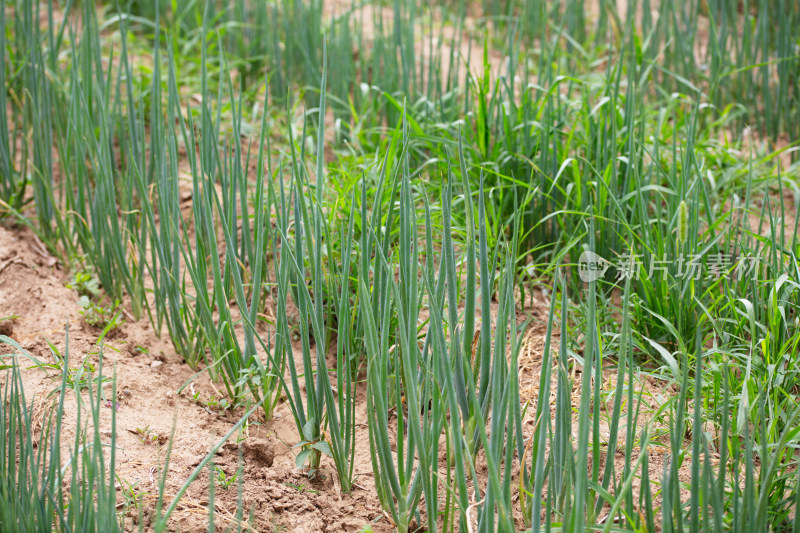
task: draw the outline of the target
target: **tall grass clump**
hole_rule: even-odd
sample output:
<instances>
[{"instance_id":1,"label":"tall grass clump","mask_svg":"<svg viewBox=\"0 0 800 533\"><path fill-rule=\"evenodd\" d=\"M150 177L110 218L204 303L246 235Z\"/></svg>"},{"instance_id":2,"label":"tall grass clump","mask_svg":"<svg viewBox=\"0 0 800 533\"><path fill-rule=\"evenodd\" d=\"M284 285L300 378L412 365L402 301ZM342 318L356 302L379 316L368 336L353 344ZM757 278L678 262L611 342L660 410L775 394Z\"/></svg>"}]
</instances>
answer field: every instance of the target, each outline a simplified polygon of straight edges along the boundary
<instances>
[{"instance_id":1,"label":"tall grass clump","mask_svg":"<svg viewBox=\"0 0 800 533\"><path fill-rule=\"evenodd\" d=\"M351 266L358 258L353 248L355 215L351 210L346 223L333 233L328 224L328 215L323 209L327 176L324 164L326 91L327 70L323 63L322 82L318 109L316 167L313 174L306 164L305 144L298 149L290 131L290 177L288 188L278 174L277 186L270 182L270 194L275 196L277 231L280 237L280 256L275 265L277 300L275 351L279 359L286 362L289 379L280 378L300 436L300 449L295 462L313 477L318 475L323 454L333 459L342 492L349 493L352 489L354 470L356 377L358 373L357 314L352 312ZM299 336L301 367L297 364L292 343L293 330ZM333 368L328 364L329 347L335 343L335 364ZM291 301L296 309L296 323L290 323L288 305ZM335 387L329 372L335 372Z\"/></svg>"},{"instance_id":2,"label":"tall grass clump","mask_svg":"<svg viewBox=\"0 0 800 533\"><path fill-rule=\"evenodd\" d=\"M4 365L6 377L0 404L0 419L4 426L0 434L0 468L2 483L0 490L0 525L5 530L45 531L117 531L123 529L117 514L115 480L116 448L113 436L116 430L116 410L111 409L111 442L103 442L100 428L101 406L104 401L102 365L99 369L97 379L88 380L88 418L82 407L81 390L75 389L77 403L75 437L69 457L62 457L65 404L68 397L67 375L70 371L69 335L67 330L63 358L64 363L60 386L56 390L54 401L43 404L26 399L20 365L34 359L9 337L0 336L0 341L16 351L3 357L11 361ZM38 412L34 407L38 405L44 412ZM115 384L111 393L115 396ZM87 430L89 423L93 429Z\"/></svg>"},{"instance_id":3,"label":"tall grass clump","mask_svg":"<svg viewBox=\"0 0 800 533\"><path fill-rule=\"evenodd\" d=\"M580 359L561 355L570 353L566 310L570 305L560 280L554 289L561 293L560 306L553 299L548 317L536 418L537 422L530 447L530 476L523 479L523 502L533 531L547 530L552 523L569 523L571 527L593 527L606 531L616 528L627 531L652 530L657 522L670 531L686 530L697 531L788 528L795 522L789 511L795 503L796 459L789 450L798 437L795 430L777 421L796 420L797 406L774 392L758 393L768 386L754 365L739 377L736 369L751 357L757 362L762 357L724 336L709 349L698 324L696 337L685 344L676 333L677 349L667 352L662 369L647 375L677 387L677 394L665 400L654 419L647 405L649 393L639 377L644 367L635 358L639 334L631 325L633 287L628 279L622 297L622 319L620 332L610 336L599 329L597 335L590 332L598 316L591 302L597 293L588 287L587 344ZM559 311L561 342L557 352L553 348L552 337ZM550 415L545 401L551 396L550 381L556 382L554 414ZM607 382L601 370L613 364L615 384ZM580 384L575 383L570 365L581 365ZM580 391L577 410L572 409L574 390ZM655 477L651 461L659 461ZM609 425L601 434L601 420ZM658 426L665 423L667 434Z\"/></svg>"},{"instance_id":4,"label":"tall grass clump","mask_svg":"<svg viewBox=\"0 0 800 533\"><path fill-rule=\"evenodd\" d=\"M3 66L0 70L0 85L3 89L0 93L0 175L0 200L6 208L1 211L5 216L7 209L20 211L26 202L26 193L28 182L26 165L27 161L26 144L17 145L16 139L19 131L24 126L20 122L21 114L19 104L13 105L9 100L9 91L8 76L13 75L13 71L6 66L12 63L7 62L6 15L4 9L0 16L0 59Z\"/></svg>"},{"instance_id":5,"label":"tall grass clump","mask_svg":"<svg viewBox=\"0 0 800 533\"><path fill-rule=\"evenodd\" d=\"M3 175L1 179L0 198L5 204L4 211L19 214L19 209L31 199L26 196L26 185L30 185L36 208L39 225L44 232L50 229L49 223L57 210L52 196L53 156L54 128L61 126L64 120L63 101L57 90L57 82L54 75L58 54L62 45L65 26L53 23L53 2L44 4L45 13L42 13L42 5L25 2L14 4L13 19L8 19L9 11L4 8L1 24L3 31L2 43L3 65L3 118L1 143ZM44 16L50 22L44 29L38 23Z\"/></svg>"},{"instance_id":6,"label":"tall grass clump","mask_svg":"<svg viewBox=\"0 0 800 533\"><path fill-rule=\"evenodd\" d=\"M195 368L204 363L214 379L221 379L230 398L236 403L266 400L263 404L268 417L276 402L282 368L256 328L263 315L263 301L268 273L267 262L272 239L268 217L274 200L267 192L263 177L270 172L262 146L266 138L266 115L262 117L254 182L249 179L250 147L244 150L241 141L241 101L234 98L232 84L219 84L217 99L203 99L196 120L193 108L184 109L180 103L173 52L169 49L166 107L162 107L160 69L156 67L152 90L156 97L152 110L152 158L148 169L136 167L137 188L140 195L149 194L147 169L151 173L156 202L141 206L151 229L137 244L148 271L158 288L154 293L157 328L165 323L173 343L190 365ZM191 186L192 214L186 218L181 210L182 202L179 143L186 147ZM232 129L230 136L223 135L220 120L224 88L227 93L231 111ZM208 94L209 73L203 66L201 78L204 90ZM231 77L221 55L222 74ZM206 59L207 49L203 43L201 54Z\"/></svg>"},{"instance_id":7,"label":"tall grass clump","mask_svg":"<svg viewBox=\"0 0 800 533\"><path fill-rule=\"evenodd\" d=\"M404 152L392 179L399 182L397 212L390 211L380 228L382 235L391 235L397 223L396 240L382 240L375 227L362 234L359 279L359 310L362 317L367 358L367 400L373 467L380 500L400 532L424 525L429 531L459 527L463 529L477 519L481 531L503 531L513 529L510 485L513 459L522 455L519 395L516 372L508 371L516 365L517 343L513 269L508 249L499 254L505 261L499 277L499 309L496 316L481 315L480 332L486 343L472 350L474 323L481 308L473 291L476 286L476 260L482 265L491 262L485 246L485 224L480 223L480 246L476 246L474 228L467 231L471 238L461 259L468 265L465 283L458 278L449 209L453 175L446 175L442 240L438 241L431 222L430 206L424 196L416 199L408 169L407 156ZM482 448L488 468L488 479L479 481L476 472L478 450ZM494 276L481 277L481 299L485 299L493 292ZM386 421L396 416L396 435L392 438ZM409 129L404 124L404 145ZM459 300L463 288L467 300ZM422 202L422 216L416 204ZM478 502L475 493L484 495ZM471 199L468 188L464 197ZM488 300L481 307L489 309Z\"/></svg>"}]
</instances>

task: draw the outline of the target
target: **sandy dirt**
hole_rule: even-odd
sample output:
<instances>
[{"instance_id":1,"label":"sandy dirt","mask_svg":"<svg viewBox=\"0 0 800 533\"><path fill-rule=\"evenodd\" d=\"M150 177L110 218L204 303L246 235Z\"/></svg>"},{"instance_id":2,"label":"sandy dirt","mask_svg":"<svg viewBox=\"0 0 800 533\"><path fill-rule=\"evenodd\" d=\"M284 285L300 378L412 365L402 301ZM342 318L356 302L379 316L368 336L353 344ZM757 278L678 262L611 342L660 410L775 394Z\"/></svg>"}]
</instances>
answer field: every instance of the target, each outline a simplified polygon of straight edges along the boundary
<instances>
[{"instance_id":1,"label":"sandy dirt","mask_svg":"<svg viewBox=\"0 0 800 533\"><path fill-rule=\"evenodd\" d=\"M243 413L218 410L204 405L211 397L222 397L204 374L180 394L175 392L196 373L178 357L167 338L158 338L146 320L128 321L106 341L102 356L104 377L116 374L117 400L116 425L118 492L130 484L143 499L144 520L148 523L158 494L158 483L166 457L168 439L174 430L174 440L167 474L166 493L168 501L214 445L227 433ZM363 406L358 412L362 424L356 457L357 486L351 496L340 494L331 462L323 458L322 469L325 479L313 482L295 468L293 445L299 440L289 408L281 402L272 420L264 424L262 415L253 416L246 434L234 435L213 460L228 476L237 473L239 458L238 440L242 440L243 468L243 489L245 518L251 511L258 531L335 532L357 531L371 523L375 531L391 531L373 490ZM65 287L70 278L41 248L28 230L0 226L0 316L19 315L15 321L4 323L2 334L7 334L33 356L46 363L54 363L48 340L63 354L65 350L65 326L69 324L69 367L76 368L86 356L97 367L100 362L100 349L95 343L101 331L85 324L79 312L77 292ZM209 479L206 471L193 483L176 512L170 526L186 531L206 530ZM40 408L55 397L46 396L60 385L60 373L33 368L23 371L26 397ZM235 482L228 490L216 485L215 497L216 521L221 528L234 524L238 491ZM66 455L75 436L77 404L73 394L67 394L62 441ZM111 382L104 386L104 398L108 401L101 410L101 435L110 438L112 411ZM139 513L134 508L127 518L128 528L135 528ZM0 353L11 353L12 348L0 344ZM198 392L200 402L195 402L190 391Z\"/></svg>"}]
</instances>

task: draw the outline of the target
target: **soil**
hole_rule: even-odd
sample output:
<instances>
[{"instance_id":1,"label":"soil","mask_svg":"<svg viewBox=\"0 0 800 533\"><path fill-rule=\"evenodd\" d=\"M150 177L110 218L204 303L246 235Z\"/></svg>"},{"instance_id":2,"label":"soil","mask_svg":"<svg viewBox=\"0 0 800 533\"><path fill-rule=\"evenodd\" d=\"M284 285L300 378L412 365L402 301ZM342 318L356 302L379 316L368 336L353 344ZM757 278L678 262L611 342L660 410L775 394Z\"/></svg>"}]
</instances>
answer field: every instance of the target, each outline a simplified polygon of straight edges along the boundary
<instances>
[{"instance_id":1,"label":"soil","mask_svg":"<svg viewBox=\"0 0 800 533\"><path fill-rule=\"evenodd\" d=\"M117 399L113 402L111 382L105 383L100 424L102 437L111 439L112 410L116 407L116 427L118 492L131 485L142 498L143 520L149 524L158 494L158 486L171 434L174 438L166 479L167 503L214 445L230 430L244 412L219 411L206 405L209 399L222 397L204 373L179 395L176 391L196 374L176 355L168 338L159 338L146 320L129 320L105 342L102 356L96 342L101 331L84 323L75 291L64 286L70 278L47 253L28 229L0 227L0 316L17 315L17 320L3 322L3 331L34 357L45 363L55 363L48 341L62 354L66 353L65 331L69 327L69 368L76 368L86 357L98 369L102 357L104 376L116 375ZM352 532L370 523L376 532L393 530L382 512L371 477L367 431L360 431L356 454L357 485L351 495L340 494L332 464L323 457L321 480L312 481L295 467L293 444L299 440L289 408L281 402L271 420L265 423L254 415L245 435L234 435L213 460L230 477L238 470L240 439L243 464L243 492L245 519L251 511L255 528L260 531ZM187 491L170 523L170 529L191 531L207 529L209 474L205 470ZM40 409L56 396L47 396L60 385L60 373L52 369L49 374L35 367L22 371L27 400ZM227 490L215 483L215 522L222 528L235 524L238 492L236 481ZM67 394L62 439L66 457L76 432L77 402L73 394ZM138 510L132 509L126 521L130 529L137 528ZM365 425L365 410L360 409L358 423ZM11 347L0 343L0 353L11 353ZM89 392L83 390L83 402L89 402ZM194 400L192 392L198 393L200 402Z\"/></svg>"}]
</instances>

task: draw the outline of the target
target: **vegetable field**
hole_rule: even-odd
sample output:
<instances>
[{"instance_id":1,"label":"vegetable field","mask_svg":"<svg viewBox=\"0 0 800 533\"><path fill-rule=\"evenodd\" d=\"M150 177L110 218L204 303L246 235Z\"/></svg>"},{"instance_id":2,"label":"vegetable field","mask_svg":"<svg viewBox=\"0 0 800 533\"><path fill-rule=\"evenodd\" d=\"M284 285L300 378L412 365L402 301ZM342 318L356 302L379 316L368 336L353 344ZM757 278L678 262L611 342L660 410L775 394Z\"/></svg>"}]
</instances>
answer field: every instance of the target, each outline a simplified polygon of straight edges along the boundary
<instances>
[{"instance_id":1,"label":"vegetable field","mask_svg":"<svg viewBox=\"0 0 800 533\"><path fill-rule=\"evenodd\" d=\"M116 531L407 532L800 532L800 356L800 5L794 0L186 0L3 0L0 35L0 531L112 532Z\"/></svg>"}]
</instances>

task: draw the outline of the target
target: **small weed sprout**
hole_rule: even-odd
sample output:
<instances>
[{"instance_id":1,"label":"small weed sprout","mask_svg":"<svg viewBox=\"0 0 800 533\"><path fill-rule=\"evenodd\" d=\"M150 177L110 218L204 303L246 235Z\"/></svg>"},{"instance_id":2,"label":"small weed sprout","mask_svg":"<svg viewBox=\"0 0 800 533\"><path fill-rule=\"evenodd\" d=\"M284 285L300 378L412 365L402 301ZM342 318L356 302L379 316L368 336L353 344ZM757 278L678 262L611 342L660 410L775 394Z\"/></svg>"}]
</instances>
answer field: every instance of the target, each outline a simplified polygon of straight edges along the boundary
<instances>
[{"instance_id":1,"label":"small weed sprout","mask_svg":"<svg viewBox=\"0 0 800 533\"><path fill-rule=\"evenodd\" d=\"M75 290L80 296L92 299L99 297L101 294L101 287L98 279L91 271L85 270L78 270L73 274L71 279L65 286L70 289Z\"/></svg>"},{"instance_id":2,"label":"small weed sprout","mask_svg":"<svg viewBox=\"0 0 800 533\"><path fill-rule=\"evenodd\" d=\"M230 476L226 474L224 470L218 466L214 466L215 475L215 479L216 483L224 489L227 490L235 483L238 477L239 473L238 471Z\"/></svg>"},{"instance_id":3,"label":"small weed sprout","mask_svg":"<svg viewBox=\"0 0 800 533\"><path fill-rule=\"evenodd\" d=\"M209 398L205 403L208 408L221 411L225 411L231 407L230 403L227 399L223 398L218 399L212 394Z\"/></svg>"},{"instance_id":4,"label":"small weed sprout","mask_svg":"<svg viewBox=\"0 0 800 533\"><path fill-rule=\"evenodd\" d=\"M135 433L139 436L139 440L144 444L161 444L166 442L167 438L158 434L158 433L151 430L149 424L142 428L136 428Z\"/></svg>"},{"instance_id":5,"label":"small weed sprout","mask_svg":"<svg viewBox=\"0 0 800 533\"><path fill-rule=\"evenodd\" d=\"M55 362L53 363L44 363L39 366L45 370L50 369L58 371L51 377L60 378L64 375L64 380L65 388L74 390L80 399L80 392L89 388L91 382L94 382L94 388L101 388L102 384L113 382L111 378L106 377L98 378L93 377L97 370L95 364L89 360L92 354L86 355L76 367L68 367L68 361L54 345L48 342L51 351ZM60 390L57 388L50 392L50 396L57 394Z\"/></svg>"},{"instance_id":6,"label":"small weed sprout","mask_svg":"<svg viewBox=\"0 0 800 533\"><path fill-rule=\"evenodd\" d=\"M325 439L324 433L317 439L313 439L311 432L314 421L310 420L303 429L303 433L304 439L293 447L302 449L295 457L296 467L301 470L304 470L310 479L314 479L322 477L318 465L313 465L310 460L313 452L316 451L331 457L333 456L329 443Z\"/></svg>"},{"instance_id":7,"label":"small weed sprout","mask_svg":"<svg viewBox=\"0 0 800 533\"><path fill-rule=\"evenodd\" d=\"M236 441L237 444L244 442L249 436L250 425L255 424L249 420L245 421L237 434Z\"/></svg>"},{"instance_id":8,"label":"small weed sprout","mask_svg":"<svg viewBox=\"0 0 800 533\"><path fill-rule=\"evenodd\" d=\"M288 486L296 490L301 494L310 493L317 494L320 492L309 488L304 484L297 484L289 482L285 482L284 485Z\"/></svg>"},{"instance_id":9,"label":"small weed sprout","mask_svg":"<svg viewBox=\"0 0 800 533\"><path fill-rule=\"evenodd\" d=\"M81 308L80 313L83 316L84 320L89 326L102 328L111 331L117 329L124 324L124 320L118 311L121 305L119 300L115 300L113 304L106 306L96 303L88 297L84 295L79 299L78 303Z\"/></svg>"},{"instance_id":10,"label":"small weed sprout","mask_svg":"<svg viewBox=\"0 0 800 533\"><path fill-rule=\"evenodd\" d=\"M138 480L131 482L117 474L116 477L118 487L122 496L122 502L118 506L120 516L125 516L130 510L139 510L141 507L142 500L147 493L140 493L137 487L140 481Z\"/></svg>"}]
</instances>

